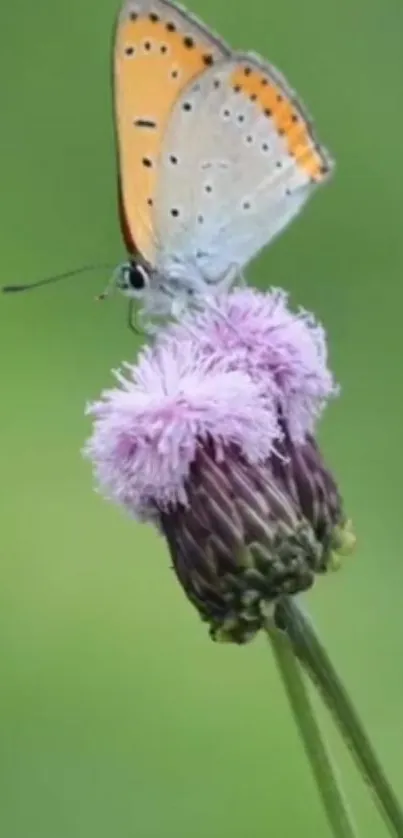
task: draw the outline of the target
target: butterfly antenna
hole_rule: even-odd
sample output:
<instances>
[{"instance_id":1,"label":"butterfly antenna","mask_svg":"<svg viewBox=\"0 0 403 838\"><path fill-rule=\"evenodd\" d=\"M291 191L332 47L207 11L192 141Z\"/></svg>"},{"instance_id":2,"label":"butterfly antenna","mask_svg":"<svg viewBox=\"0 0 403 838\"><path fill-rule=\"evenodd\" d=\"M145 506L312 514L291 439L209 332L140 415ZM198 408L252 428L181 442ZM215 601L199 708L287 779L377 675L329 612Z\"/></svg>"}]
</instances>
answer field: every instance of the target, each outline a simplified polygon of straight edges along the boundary
<instances>
[{"instance_id":1,"label":"butterfly antenna","mask_svg":"<svg viewBox=\"0 0 403 838\"><path fill-rule=\"evenodd\" d=\"M32 290L41 286L50 284L91 271L109 269L116 266L108 264L102 264L100 265L88 265L66 272L49 277L38 281L32 284L26 284L6 285L0 287L1 292L6 293L14 293Z\"/></svg>"}]
</instances>

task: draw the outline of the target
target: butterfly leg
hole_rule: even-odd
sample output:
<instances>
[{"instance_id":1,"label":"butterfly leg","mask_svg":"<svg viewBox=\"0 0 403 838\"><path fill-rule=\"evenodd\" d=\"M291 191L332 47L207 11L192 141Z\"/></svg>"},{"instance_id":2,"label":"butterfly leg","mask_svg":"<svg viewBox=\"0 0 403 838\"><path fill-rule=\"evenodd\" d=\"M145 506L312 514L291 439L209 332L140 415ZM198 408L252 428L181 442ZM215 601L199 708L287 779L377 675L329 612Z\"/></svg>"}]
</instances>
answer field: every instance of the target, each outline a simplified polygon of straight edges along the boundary
<instances>
[{"instance_id":1,"label":"butterfly leg","mask_svg":"<svg viewBox=\"0 0 403 838\"><path fill-rule=\"evenodd\" d=\"M140 333L138 328L136 324L137 319L136 314L135 304L133 299L130 299L128 305L128 313L127 322L129 329L133 332L138 336Z\"/></svg>"},{"instance_id":2,"label":"butterfly leg","mask_svg":"<svg viewBox=\"0 0 403 838\"><path fill-rule=\"evenodd\" d=\"M174 319L179 320L184 312L186 311L187 307L187 301L183 296L179 296L173 300L172 305L171 311L171 315Z\"/></svg>"},{"instance_id":3,"label":"butterfly leg","mask_svg":"<svg viewBox=\"0 0 403 838\"><path fill-rule=\"evenodd\" d=\"M224 275L219 279L218 284L218 289L226 294L229 291L239 277L240 275L239 266L235 264L232 264Z\"/></svg>"}]
</instances>

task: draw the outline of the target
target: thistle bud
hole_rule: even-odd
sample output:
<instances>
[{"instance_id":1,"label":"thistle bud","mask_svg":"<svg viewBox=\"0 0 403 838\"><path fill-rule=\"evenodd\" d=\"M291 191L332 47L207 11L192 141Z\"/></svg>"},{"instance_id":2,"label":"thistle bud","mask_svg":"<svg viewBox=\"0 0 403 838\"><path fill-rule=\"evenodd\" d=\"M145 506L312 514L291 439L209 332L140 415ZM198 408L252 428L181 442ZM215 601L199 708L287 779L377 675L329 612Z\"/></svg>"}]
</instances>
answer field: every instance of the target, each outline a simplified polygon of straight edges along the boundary
<instances>
[{"instance_id":1,"label":"thistle bud","mask_svg":"<svg viewBox=\"0 0 403 838\"><path fill-rule=\"evenodd\" d=\"M301 334L292 346L292 328L277 358L283 357L281 370L260 353L257 364L250 336L244 328L243 337L251 346L225 352L222 345L208 351L208 319L203 340L191 324L165 329L152 347L145 349L136 363L115 374L119 386L102 394L101 399L87 409L94 419L93 432L85 450L93 463L99 487L107 497L124 506L134 518L155 524L167 541L175 573L190 601L209 625L212 638L242 643L251 639L269 620L278 598L310 589L317 575L332 567L336 553L350 544L340 497L333 477L326 468L312 434L315 410L312 392L323 394L330 385L330 374L318 375L314 390L308 364L301 349ZM312 353L311 364L318 366ZM228 332L233 336L233 323Z\"/></svg>"}]
</instances>

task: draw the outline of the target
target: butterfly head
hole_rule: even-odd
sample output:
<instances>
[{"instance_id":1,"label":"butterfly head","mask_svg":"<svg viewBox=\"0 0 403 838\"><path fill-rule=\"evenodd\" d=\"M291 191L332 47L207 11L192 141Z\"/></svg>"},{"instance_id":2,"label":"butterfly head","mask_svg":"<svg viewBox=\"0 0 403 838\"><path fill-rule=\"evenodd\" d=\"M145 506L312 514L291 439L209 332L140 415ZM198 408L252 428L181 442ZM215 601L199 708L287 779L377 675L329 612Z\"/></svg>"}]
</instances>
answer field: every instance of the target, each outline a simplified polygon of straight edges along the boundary
<instances>
[{"instance_id":1,"label":"butterfly head","mask_svg":"<svg viewBox=\"0 0 403 838\"><path fill-rule=\"evenodd\" d=\"M142 299L146 294L150 286L150 281L153 273L152 269L147 266L136 259L131 259L124 263L117 268L115 276L115 287L126 296L135 299Z\"/></svg>"},{"instance_id":2,"label":"butterfly head","mask_svg":"<svg viewBox=\"0 0 403 838\"><path fill-rule=\"evenodd\" d=\"M112 281L113 286L131 301L138 301L139 315L145 318L178 316L193 300L195 292L192 282L188 281L182 276L176 276L162 274L139 255L130 256L130 258L116 269Z\"/></svg>"}]
</instances>

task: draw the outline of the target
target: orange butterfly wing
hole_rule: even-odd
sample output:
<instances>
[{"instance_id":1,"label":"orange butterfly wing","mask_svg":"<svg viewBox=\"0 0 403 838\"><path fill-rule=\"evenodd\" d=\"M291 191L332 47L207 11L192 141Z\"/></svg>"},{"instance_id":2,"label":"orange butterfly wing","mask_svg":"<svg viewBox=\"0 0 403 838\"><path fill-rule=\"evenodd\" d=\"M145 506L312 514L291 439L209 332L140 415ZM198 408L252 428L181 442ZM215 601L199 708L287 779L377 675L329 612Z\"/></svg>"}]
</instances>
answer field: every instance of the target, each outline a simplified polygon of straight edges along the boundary
<instances>
[{"instance_id":1,"label":"orange butterfly wing","mask_svg":"<svg viewBox=\"0 0 403 838\"><path fill-rule=\"evenodd\" d=\"M237 53L236 56L240 59L239 64L234 70L230 82L234 90L241 92L259 105L263 114L273 119L278 135L284 138L289 154L313 182L319 183L325 180L333 168L333 161L327 151L318 141L312 121L306 112L298 96L290 87L284 76L265 60L252 53Z\"/></svg>"},{"instance_id":2,"label":"orange butterfly wing","mask_svg":"<svg viewBox=\"0 0 403 838\"><path fill-rule=\"evenodd\" d=\"M185 86L211 64L231 54L230 49L216 36L184 10L167 0L130 0L124 4L117 21L114 52L114 96L119 168L119 196L122 231L130 251L136 250L153 265L157 245L153 223L153 203L156 186L156 169L166 126L173 104Z\"/></svg>"}]
</instances>

